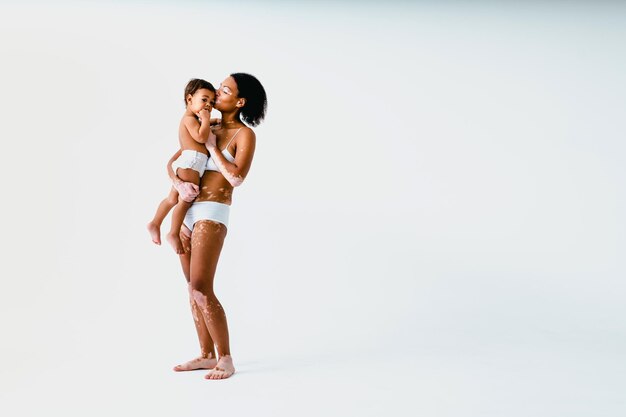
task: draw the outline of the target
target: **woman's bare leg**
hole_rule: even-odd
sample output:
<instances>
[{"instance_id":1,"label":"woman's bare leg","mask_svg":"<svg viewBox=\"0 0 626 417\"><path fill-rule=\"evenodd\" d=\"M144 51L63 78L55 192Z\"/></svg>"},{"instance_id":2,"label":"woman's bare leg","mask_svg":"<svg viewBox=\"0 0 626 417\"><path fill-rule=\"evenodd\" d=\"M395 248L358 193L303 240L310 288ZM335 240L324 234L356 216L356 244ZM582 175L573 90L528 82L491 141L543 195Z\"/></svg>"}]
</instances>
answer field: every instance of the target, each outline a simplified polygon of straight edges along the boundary
<instances>
[{"instance_id":1,"label":"woman's bare leg","mask_svg":"<svg viewBox=\"0 0 626 417\"><path fill-rule=\"evenodd\" d=\"M183 364L178 365L174 367L174 371L187 371L199 369L213 369L217 363L213 341L207 328L201 312L197 306L191 293L190 276L189 272L190 266L191 241L187 233L189 233L188 229L183 225L180 236L183 247L184 253L180 258L182 269L188 284L189 292L189 297L192 314L201 349L201 355Z\"/></svg>"},{"instance_id":2,"label":"woman's bare leg","mask_svg":"<svg viewBox=\"0 0 626 417\"><path fill-rule=\"evenodd\" d=\"M167 197L161 201L158 207L154 217L152 221L148 223L147 228L151 236L152 240L155 244L159 245L161 244L160 235L160 228L164 219L172 208L177 204L178 200L178 193L174 187L172 187Z\"/></svg>"},{"instance_id":3,"label":"woman's bare leg","mask_svg":"<svg viewBox=\"0 0 626 417\"><path fill-rule=\"evenodd\" d=\"M205 378L209 379L221 379L230 377L235 371L230 353L229 338L226 316L223 308L213 291L214 276L227 230L223 224L207 220L196 222L191 240L191 247L192 255L190 265L190 283L192 296L204 320L215 345L219 359L216 366Z\"/></svg>"}]
</instances>

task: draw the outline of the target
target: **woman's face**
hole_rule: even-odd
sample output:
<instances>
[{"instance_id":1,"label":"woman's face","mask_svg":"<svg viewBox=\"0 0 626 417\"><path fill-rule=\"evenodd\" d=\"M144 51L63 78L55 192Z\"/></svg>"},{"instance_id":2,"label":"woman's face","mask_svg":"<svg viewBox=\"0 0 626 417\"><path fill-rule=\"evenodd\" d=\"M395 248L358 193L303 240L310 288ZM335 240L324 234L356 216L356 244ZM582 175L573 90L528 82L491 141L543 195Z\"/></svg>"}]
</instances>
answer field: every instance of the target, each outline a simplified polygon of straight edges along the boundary
<instances>
[{"instance_id":1,"label":"woman's face","mask_svg":"<svg viewBox=\"0 0 626 417\"><path fill-rule=\"evenodd\" d=\"M222 112L227 111L232 111L236 109L238 101L239 101L237 85L235 81L232 77L228 77L222 82L217 90L216 94L216 98L214 108Z\"/></svg>"}]
</instances>

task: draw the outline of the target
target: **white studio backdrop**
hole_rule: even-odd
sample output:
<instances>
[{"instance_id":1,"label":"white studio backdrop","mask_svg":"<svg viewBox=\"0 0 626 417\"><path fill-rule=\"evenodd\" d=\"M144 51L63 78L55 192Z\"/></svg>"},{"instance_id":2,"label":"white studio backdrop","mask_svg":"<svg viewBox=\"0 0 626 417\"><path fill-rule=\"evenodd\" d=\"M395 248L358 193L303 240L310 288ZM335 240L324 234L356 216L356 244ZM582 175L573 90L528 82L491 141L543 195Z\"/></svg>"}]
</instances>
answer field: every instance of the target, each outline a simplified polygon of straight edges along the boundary
<instances>
[{"instance_id":1,"label":"white studio backdrop","mask_svg":"<svg viewBox=\"0 0 626 417\"><path fill-rule=\"evenodd\" d=\"M133 381L139 371L158 382L162 371L197 351L183 277L172 248L153 246L144 227L169 187L164 164L177 149L177 125L183 110L182 91L188 79L200 76L218 85L230 72L252 72L266 86L269 102L267 121L257 128L257 151L248 180L235 192L229 232L217 271L216 290L228 314L233 357L263 362L257 373L295 362L313 367L320 360L342 369L336 358L396 358L403 363L444 355L459 369L435 383L419 379L424 369L408 366L403 379L442 400L435 408L411 400L409 386L379 389L381 404L369 402L371 415L392 405L412 416L419 411L432 415L503 415L506 385L528 393L528 401L505 415L542 415L546 410L621 415L626 408L617 391L625 376L625 196L626 7L617 3L461 3L254 3L198 2L180 3L65 2L0 5L2 175L5 179L0 302L2 328L0 398L13 416L33 393L52 409L65 407L57 387L76 387L96 373L110 390L122 371ZM476 364L506 369L517 364L504 386ZM145 391L133 397L114 390L116 398L149 400L155 393ZM556 396L543 396L542 384L563 384ZM84 401L98 401L101 391L81 391ZM38 414L35 401L22 410L23 415ZM266 415L294 414L285 407ZM383 370L390 380L399 367Z\"/></svg>"}]
</instances>

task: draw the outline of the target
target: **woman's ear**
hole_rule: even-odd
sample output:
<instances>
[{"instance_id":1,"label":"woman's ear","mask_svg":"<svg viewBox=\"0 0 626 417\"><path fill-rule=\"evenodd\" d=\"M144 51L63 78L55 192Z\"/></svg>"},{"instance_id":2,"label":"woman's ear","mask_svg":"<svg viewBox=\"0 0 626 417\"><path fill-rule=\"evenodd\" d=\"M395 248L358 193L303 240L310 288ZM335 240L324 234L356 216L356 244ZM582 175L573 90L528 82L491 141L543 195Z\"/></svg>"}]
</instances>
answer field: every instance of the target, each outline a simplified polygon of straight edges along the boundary
<instances>
[{"instance_id":1,"label":"woman's ear","mask_svg":"<svg viewBox=\"0 0 626 417\"><path fill-rule=\"evenodd\" d=\"M241 98L239 99L238 100L236 106L237 107L241 108L245 106L246 102L246 100L245 98Z\"/></svg>"}]
</instances>

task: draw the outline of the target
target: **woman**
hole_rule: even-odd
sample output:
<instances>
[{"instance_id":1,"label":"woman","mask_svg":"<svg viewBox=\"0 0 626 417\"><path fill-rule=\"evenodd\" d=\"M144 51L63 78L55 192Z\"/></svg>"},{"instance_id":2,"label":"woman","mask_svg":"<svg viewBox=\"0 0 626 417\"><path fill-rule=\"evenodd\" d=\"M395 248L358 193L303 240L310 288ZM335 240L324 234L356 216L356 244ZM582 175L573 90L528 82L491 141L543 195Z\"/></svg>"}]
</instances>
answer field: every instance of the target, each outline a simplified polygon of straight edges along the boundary
<instances>
[{"instance_id":1,"label":"woman","mask_svg":"<svg viewBox=\"0 0 626 417\"><path fill-rule=\"evenodd\" d=\"M205 379L222 379L230 377L235 371L230 351L228 330L225 313L213 290L214 275L227 230L229 209L233 188L241 184L248 173L254 155L256 138L253 130L245 125L242 120L252 127L257 126L265 116L267 101L264 88L253 75L242 73L234 73L224 80L217 91L214 108L221 112L221 122L214 129L215 136L207 142L210 158L199 188L194 184L182 182L171 169L171 164L179 156L180 150L168 162L168 173L181 197L188 201L194 201L187 213L181 232L184 254L180 255L183 272L188 283L191 308L201 348L201 356L173 368L176 372L200 369L211 369Z\"/></svg>"}]
</instances>

